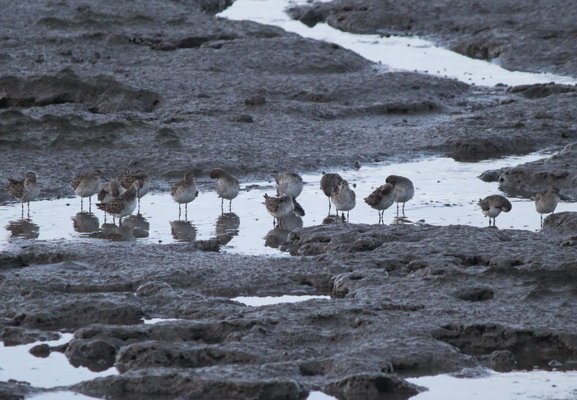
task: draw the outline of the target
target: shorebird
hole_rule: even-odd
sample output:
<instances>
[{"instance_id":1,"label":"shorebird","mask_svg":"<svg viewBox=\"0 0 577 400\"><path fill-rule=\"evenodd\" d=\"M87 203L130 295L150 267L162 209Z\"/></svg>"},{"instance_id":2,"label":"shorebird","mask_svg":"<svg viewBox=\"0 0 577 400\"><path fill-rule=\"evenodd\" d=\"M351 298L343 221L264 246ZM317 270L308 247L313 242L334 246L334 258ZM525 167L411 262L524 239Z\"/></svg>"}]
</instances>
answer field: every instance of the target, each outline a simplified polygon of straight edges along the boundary
<instances>
[{"instance_id":1,"label":"shorebird","mask_svg":"<svg viewBox=\"0 0 577 400\"><path fill-rule=\"evenodd\" d=\"M92 171L88 171L78 175L73 179L71 186L74 190L76 195L81 198L81 211L83 208L83 198L88 197L89 199L89 212L91 205L91 197L99 191L100 187L100 180L104 174L99 170L94 170Z\"/></svg>"},{"instance_id":2,"label":"shorebird","mask_svg":"<svg viewBox=\"0 0 577 400\"><path fill-rule=\"evenodd\" d=\"M217 179L216 186L216 191L219 197L221 197L221 210L223 210L223 205L225 199L229 200L229 212L231 209L231 204L233 199L237 197L240 189L239 181L235 178L222 169L216 168L210 171L210 177L213 179Z\"/></svg>"},{"instance_id":3,"label":"shorebird","mask_svg":"<svg viewBox=\"0 0 577 400\"><path fill-rule=\"evenodd\" d=\"M343 180L343 178L339 174L333 173L327 173L322 176L320 183L320 187L324 194L328 197L329 201L329 210L328 214L330 215L331 207L331 195L338 187Z\"/></svg>"},{"instance_id":4,"label":"shorebird","mask_svg":"<svg viewBox=\"0 0 577 400\"><path fill-rule=\"evenodd\" d=\"M386 178L386 183L392 184L395 198L395 202L397 203L397 218L399 215L399 203L402 203L402 217L405 217L405 203L413 198L414 194L414 188L413 184L411 180L405 177L395 175L391 175Z\"/></svg>"},{"instance_id":5,"label":"shorebird","mask_svg":"<svg viewBox=\"0 0 577 400\"><path fill-rule=\"evenodd\" d=\"M300 217L301 217L305 216L305 212L302 206L293 198L294 210L294 214Z\"/></svg>"},{"instance_id":6,"label":"shorebird","mask_svg":"<svg viewBox=\"0 0 577 400\"><path fill-rule=\"evenodd\" d=\"M545 191L538 193L535 197L535 204L536 210L541 216L541 228L543 225L543 214L554 213L560 199L560 193L558 188L552 187Z\"/></svg>"},{"instance_id":7,"label":"shorebird","mask_svg":"<svg viewBox=\"0 0 577 400\"><path fill-rule=\"evenodd\" d=\"M132 186L134 182L138 182L139 186L136 193L138 201L138 210L140 210L140 199L149 192L150 188L150 181L148 175L142 170L136 170L135 172L131 172L127 171L118 179L122 187L127 190Z\"/></svg>"},{"instance_id":8,"label":"shorebird","mask_svg":"<svg viewBox=\"0 0 577 400\"><path fill-rule=\"evenodd\" d=\"M356 203L356 199L355 192L349 188L349 183L345 180L343 180L331 195L331 199L334 205L337 212L337 217L340 210L342 213L342 219L345 220L344 214L345 210L347 213L347 221L349 217L349 211L353 209Z\"/></svg>"},{"instance_id":9,"label":"shorebird","mask_svg":"<svg viewBox=\"0 0 577 400\"><path fill-rule=\"evenodd\" d=\"M498 215L503 211L508 212L512 209L512 205L508 199L501 195L492 195L483 199L479 199L478 205L480 206L482 211L484 215L489 217L489 226L491 226L491 219L493 219L493 226L495 226L495 220Z\"/></svg>"},{"instance_id":10,"label":"shorebird","mask_svg":"<svg viewBox=\"0 0 577 400\"><path fill-rule=\"evenodd\" d=\"M30 209L30 202L36 199L40 191L40 187L37 181L35 173L31 172L27 172L23 180L9 179L8 180L7 188L8 192L21 201L22 216L24 212L24 203L27 203L28 209L28 216Z\"/></svg>"},{"instance_id":11,"label":"shorebird","mask_svg":"<svg viewBox=\"0 0 577 400\"><path fill-rule=\"evenodd\" d=\"M290 197L294 200L300 195L303 189L303 182L302 178L299 174L292 172L285 172L276 176L275 180L277 184L277 196L286 195Z\"/></svg>"},{"instance_id":12,"label":"shorebird","mask_svg":"<svg viewBox=\"0 0 577 400\"><path fill-rule=\"evenodd\" d=\"M395 201L394 189L393 185L387 183L375 189L368 197L367 196L364 200L368 205L374 209L378 210L379 216L379 223L383 222L384 215L384 211L390 207Z\"/></svg>"},{"instance_id":13,"label":"shorebird","mask_svg":"<svg viewBox=\"0 0 577 400\"><path fill-rule=\"evenodd\" d=\"M120 184L117 180L113 180L104 184L100 190L97 195L97 200L101 203L108 203L113 199L119 197L124 191ZM106 211L105 213L105 224L106 222Z\"/></svg>"},{"instance_id":14,"label":"shorebird","mask_svg":"<svg viewBox=\"0 0 577 400\"><path fill-rule=\"evenodd\" d=\"M294 211L294 205L293 201L291 197L286 195L279 197L272 197L265 194L264 197L265 201L262 203L265 205L268 212L275 219L279 220L279 225L283 226L282 225L282 219ZM273 223L274 226L274 220Z\"/></svg>"},{"instance_id":15,"label":"shorebird","mask_svg":"<svg viewBox=\"0 0 577 400\"><path fill-rule=\"evenodd\" d=\"M139 182L135 181L125 192L118 197L113 199L107 203L98 203L97 206L100 209L112 215L116 218L119 218L119 225L122 226L122 218L132 213L136 207L137 197L137 190L141 187Z\"/></svg>"},{"instance_id":16,"label":"shorebird","mask_svg":"<svg viewBox=\"0 0 577 400\"><path fill-rule=\"evenodd\" d=\"M193 201L199 194L192 171L187 171L184 176L184 178L172 186L171 191L171 195L175 202L177 202L179 206L179 220L181 215L181 204L185 204L185 219L187 219L187 204Z\"/></svg>"}]
</instances>

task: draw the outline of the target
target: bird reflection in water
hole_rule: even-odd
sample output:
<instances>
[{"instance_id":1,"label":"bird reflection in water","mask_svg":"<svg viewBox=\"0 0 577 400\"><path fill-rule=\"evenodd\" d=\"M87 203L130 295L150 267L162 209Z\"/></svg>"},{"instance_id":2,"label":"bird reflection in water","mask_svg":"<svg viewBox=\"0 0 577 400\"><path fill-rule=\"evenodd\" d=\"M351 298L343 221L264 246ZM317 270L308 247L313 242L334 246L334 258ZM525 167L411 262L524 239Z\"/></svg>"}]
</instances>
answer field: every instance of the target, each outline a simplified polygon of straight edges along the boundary
<instances>
[{"instance_id":1,"label":"bird reflection in water","mask_svg":"<svg viewBox=\"0 0 577 400\"><path fill-rule=\"evenodd\" d=\"M144 238L149 236L150 224L146 218L142 214L138 213L138 214L125 217L122 222L122 227L125 227L131 229L134 236L138 238Z\"/></svg>"},{"instance_id":2,"label":"bird reflection in water","mask_svg":"<svg viewBox=\"0 0 577 400\"><path fill-rule=\"evenodd\" d=\"M93 213L89 212L82 211L71 217L73 223L73 227L76 232L81 233L88 233L95 232L99 230L99 220Z\"/></svg>"},{"instance_id":3,"label":"bird reflection in water","mask_svg":"<svg viewBox=\"0 0 577 400\"><path fill-rule=\"evenodd\" d=\"M16 238L33 239L38 238L39 234L39 226L31 221L33 220L29 219L22 219L9 222L5 229L11 232L10 238Z\"/></svg>"},{"instance_id":4,"label":"bird reflection in water","mask_svg":"<svg viewBox=\"0 0 577 400\"><path fill-rule=\"evenodd\" d=\"M221 245L225 245L229 243L233 238L239 234L240 219L238 215L232 212L221 214L217 219L215 226L216 230L216 234L218 241Z\"/></svg>"},{"instance_id":5,"label":"bird reflection in water","mask_svg":"<svg viewBox=\"0 0 577 400\"><path fill-rule=\"evenodd\" d=\"M89 233L88 237L93 238L102 239L116 241L131 241L136 240L136 236L133 233L133 229L124 225L118 226L112 223L103 223L99 230Z\"/></svg>"},{"instance_id":6,"label":"bird reflection in water","mask_svg":"<svg viewBox=\"0 0 577 400\"><path fill-rule=\"evenodd\" d=\"M189 221L181 220L176 220L174 221L170 221L171 229L171 233L174 239L178 241L187 242L195 242L197 234L197 230L195 226Z\"/></svg>"},{"instance_id":7,"label":"bird reflection in water","mask_svg":"<svg viewBox=\"0 0 577 400\"><path fill-rule=\"evenodd\" d=\"M303 221L301 217L292 213L283 218L282 228L280 225L275 226L275 228L268 232L264 239L265 239L265 246L273 248L282 248L284 244L288 241L289 234L294 230L299 229L303 227Z\"/></svg>"}]
</instances>

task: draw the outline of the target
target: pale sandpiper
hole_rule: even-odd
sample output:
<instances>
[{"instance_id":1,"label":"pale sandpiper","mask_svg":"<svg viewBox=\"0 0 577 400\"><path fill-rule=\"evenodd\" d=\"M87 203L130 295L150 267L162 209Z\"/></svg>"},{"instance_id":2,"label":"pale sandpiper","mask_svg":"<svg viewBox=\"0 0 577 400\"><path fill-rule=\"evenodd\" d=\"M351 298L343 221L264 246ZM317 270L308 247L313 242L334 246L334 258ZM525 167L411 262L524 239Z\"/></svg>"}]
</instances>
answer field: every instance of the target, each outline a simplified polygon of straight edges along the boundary
<instances>
[{"instance_id":1,"label":"pale sandpiper","mask_svg":"<svg viewBox=\"0 0 577 400\"><path fill-rule=\"evenodd\" d=\"M393 185L394 191L395 201L397 204L397 217L399 217L399 203L402 203L402 217L405 218L405 203L412 199L414 195L414 186L411 180L405 177L395 175L391 175L386 178L386 183Z\"/></svg>"},{"instance_id":2,"label":"pale sandpiper","mask_svg":"<svg viewBox=\"0 0 577 400\"><path fill-rule=\"evenodd\" d=\"M554 213L555 210L560 200L560 193L559 189L555 187L552 187L547 190L543 191L539 193L535 196L535 204L536 210L541 216L541 228L543 225L543 214Z\"/></svg>"},{"instance_id":3,"label":"pale sandpiper","mask_svg":"<svg viewBox=\"0 0 577 400\"><path fill-rule=\"evenodd\" d=\"M491 195L483 199L479 199L478 204L482 211L485 216L489 217L489 226L491 226L491 218L493 221L492 226L495 226L495 220L498 215L502 212L508 212L512 209L512 205L508 199L501 195Z\"/></svg>"},{"instance_id":4,"label":"pale sandpiper","mask_svg":"<svg viewBox=\"0 0 577 400\"><path fill-rule=\"evenodd\" d=\"M331 199L334 205L337 212L337 217L340 210L342 213L342 219L345 219L344 213L346 210L347 214L346 220L350 219L349 218L349 212L355 207L356 201L356 197L355 193L349 186L348 182L345 180L343 180L331 195Z\"/></svg>"},{"instance_id":5,"label":"pale sandpiper","mask_svg":"<svg viewBox=\"0 0 577 400\"><path fill-rule=\"evenodd\" d=\"M330 216L331 206L331 195L338 187L343 180L343 179L339 174L335 173L327 173L322 176L320 183L320 187L324 194L328 197L329 201L329 209L328 213Z\"/></svg>"},{"instance_id":6,"label":"pale sandpiper","mask_svg":"<svg viewBox=\"0 0 577 400\"><path fill-rule=\"evenodd\" d=\"M298 174L293 172L285 172L277 175L275 178L277 185L277 196L281 196L286 195L292 198L295 199L302 193L303 187L303 181L302 177Z\"/></svg>"},{"instance_id":7,"label":"pale sandpiper","mask_svg":"<svg viewBox=\"0 0 577 400\"><path fill-rule=\"evenodd\" d=\"M80 174L76 176L71 184L71 186L75 192L75 194L81 198L81 211L83 208L83 198L89 197L89 212L91 207L91 197L96 194L97 194L100 189L100 180L104 174L99 170L92 170Z\"/></svg>"},{"instance_id":8,"label":"pale sandpiper","mask_svg":"<svg viewBox=\"0 0 577 400\"><path fill-rule=\"evenodd\" d=\"M27 172L24 179L20 180L12 179L8 179L7 189L10 194L17 198L21 202L22 214L22 219L24 214L24 203L27 203L28 213L28 217L30 214L30 202L36 199L40 192L40 187L37 181L35 173L31 172Z\"/></svg>"},{"instance_id":9,"label":"pale sandpiper","mask_svg":"<svg viewBox=\"0 0 577 400\"><path fill-rule=\"evenodd\" d=\"M229 212L231 209L231 204L233 199L237 197L240 189L240 185L238 180L232 176L222 169L216 168L210 171L210 177L217 180L216 185L216 191L218 195L221 199L221 212L223 209L224 199L229 200Z\"/></svg>"},{"instance_id":10,"label":"pale sandpiper","mask_svg":"<svg viewBox=\"0 0 577 400\"><path fill-rule=\"evenodd\" d=\"M368 205L374 209L378 210L379 216L379 223L383 222L384 216L384 211L392 206L395 201L394 189L393 185L387 183L375 189L368 197L367 196L364 200Z\"/></svg>"},{"instance_id":11,"label":"pale sandpiper","mask_svg":"<svg viewBox=\"0 0 577 400\"><path fill-rule=\"evenodd\" d=\"M187 219L187 205L191 202L198 196L199 192L192 171L188 171L184 174L184 178L172 186L170 193L175 202L177 202L179 206L179 220L181 216L181 205L184 204L185 206L185 219Z\"/></svg>"}]
</instances>

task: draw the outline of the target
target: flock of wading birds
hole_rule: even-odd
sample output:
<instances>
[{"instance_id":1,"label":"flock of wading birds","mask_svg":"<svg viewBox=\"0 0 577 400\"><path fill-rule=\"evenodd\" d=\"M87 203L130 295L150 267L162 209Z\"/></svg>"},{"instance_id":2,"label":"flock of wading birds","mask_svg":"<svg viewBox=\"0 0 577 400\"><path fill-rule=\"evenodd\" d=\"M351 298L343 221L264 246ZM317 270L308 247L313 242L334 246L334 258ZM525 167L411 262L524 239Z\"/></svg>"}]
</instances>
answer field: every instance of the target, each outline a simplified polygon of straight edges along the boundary
<instances>
[{"instance_id":1,"label":"flock of wading birds","mask_svg":"<svg viewBox=\"0 0 577 400\"><path fill-rule=\"evenodd\" d=\"M144 171L127 172L118 179L108 180L103 185L101 180L106 180L99 169L78 174L71 183L76 195L80 197L83 208L83 198L88 198L90 207L92 196L97 195L97 207L122 222L122 218L132 214L140 200L150 190L150 179ZM264 204L269 214L282 225L283 219L293 213L303 217L305 213L297 200L304 186L302 177L295 172L285 172L276 176L277 190L276 196L264 195ZM389 175L384 184L373 191L364 201L379 212L379 223L383 221L384 211L396 203L397 207L397 217L399 217L399 204L402 204L402 218L406 217L404 211L405 203L414 197L414 186L411 180L403 176ZM320 188L329 199L329 216L332 203L338 215L342 213L342 220L348 219L349 213L356 205L356 194L347 181L337 173L325 173L320 182ZM22 180L9 179L7 190L22 203L22 213L27 202L29 212L30 202L38 198L40 187L34 172L28 172ZM228 200L230 210L233 199L238 196L240 189L239 181L222 169L217 168L210 171L210 177L216 180L216 192L221 199L221 210L224 206L224 200ZM179 207L179 219L181 214L181 205L184 204L186 217L188 203L192 202L199 194L195 180L192 172L186 172L183 179L171 186L170 194ZM509 200L501 195L491 195L477 202L484 215L489 218L489 226L495 226L495 219L502 212L509 212L512 206ZM542 215L554 212L560 199L558 188L550 188L535 197L536 211Z\"/></svg>"}]
</instances>

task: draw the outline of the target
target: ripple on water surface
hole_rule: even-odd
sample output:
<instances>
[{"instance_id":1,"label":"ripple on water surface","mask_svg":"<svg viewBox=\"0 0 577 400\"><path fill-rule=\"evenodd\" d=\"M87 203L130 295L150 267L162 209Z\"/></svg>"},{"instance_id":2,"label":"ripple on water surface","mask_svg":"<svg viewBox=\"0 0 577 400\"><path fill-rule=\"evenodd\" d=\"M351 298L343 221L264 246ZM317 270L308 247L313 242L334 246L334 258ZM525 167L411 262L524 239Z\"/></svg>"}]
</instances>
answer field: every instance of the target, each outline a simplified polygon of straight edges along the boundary
<instances>
[{"instance_id":1,"label":"ripple on water surface","mask_svg":"<svg viewBox=\"0 0 577 400\"><path fill-rule=\"evenodd\" d=\"M249 182L233 202L232 211L221 212L220 201L214 191L203 192L189 207L187 221L178 219L178 207L167 193L152 193L142 198L141 213L125 218L121 227L112 224L110 217L104 223L104 213L93 208L93 213L81 212L79 199L64 199L32 202L30 219L21 219L20 204L14 204L0 207L0 224L5 228L0 238L0 249L6 249L11 243L22 244L34 239L45 240L63 239L100 241L105 244L108 240L129 240L147 243L171 243L213 239L222 244L226 252L256 255L282 255L278 249L287 238L290 230L324 223L328 212L328 198L319 190L320 173L302 175L306 185L298 200L307 212L302 219L296 216L287 221L283 228L274 227L272 218L261 203L265 193L274 194L273 182ZM363 198L383 183L388 175L395 174L411 177L415 185L415 198L406 205L406 214L409 222L439 225L462 224L482 227L488 224L477 206L478 199L499 192L497 183L484 182L477 178L484 170L511 166L543 158L544 154L532 154L527 156L511 157L474 163L457 162L449 158L431 158L407 163L379 164L363 167L359 170L337 171L352 184L356 185L357 206L350 212L350 223L378 223L378 213L363 202ZM541 217L535 211L533 202L527 199L512 198L513 208L511 212L501 214L497 219L497 227L504 228L539 230ZM385 223L400 223L395 218L395 205L385 212ZM557 211L577 211L576 203L560 203Z\"/></svg>"}]
</instances>

